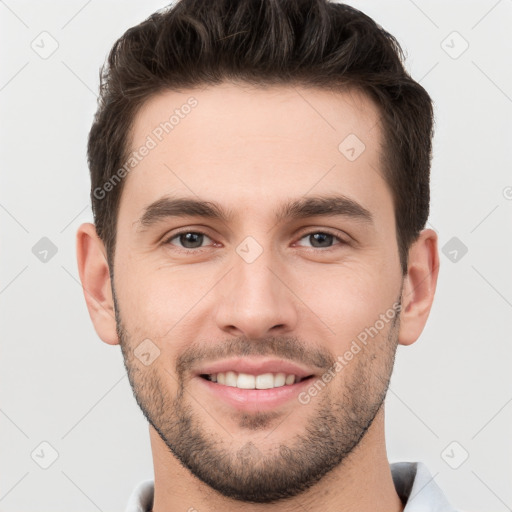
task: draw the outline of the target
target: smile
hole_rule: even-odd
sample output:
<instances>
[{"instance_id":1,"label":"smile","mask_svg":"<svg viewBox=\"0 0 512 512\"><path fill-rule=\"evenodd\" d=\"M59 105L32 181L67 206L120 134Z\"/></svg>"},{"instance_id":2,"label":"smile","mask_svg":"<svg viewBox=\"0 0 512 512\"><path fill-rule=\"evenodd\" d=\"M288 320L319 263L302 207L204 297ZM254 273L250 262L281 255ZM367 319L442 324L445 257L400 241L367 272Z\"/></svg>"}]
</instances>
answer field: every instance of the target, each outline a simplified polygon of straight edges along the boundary
<instances>
[{"instance_id":1,"label":"smile","mask_svg":"<svg viewBox=\"0 0 512 512\"><path fill-rule=\"evenodd\" d=\"M292 385L301 381L309 377L300 377L294 374L276 373L266 373L255 375L244 373L239 373L231 371L209 374L203 374L202 377L210 381L221 385L243 389L261 389L259 390L269 389Z\"/></svg>"}]
</instances>

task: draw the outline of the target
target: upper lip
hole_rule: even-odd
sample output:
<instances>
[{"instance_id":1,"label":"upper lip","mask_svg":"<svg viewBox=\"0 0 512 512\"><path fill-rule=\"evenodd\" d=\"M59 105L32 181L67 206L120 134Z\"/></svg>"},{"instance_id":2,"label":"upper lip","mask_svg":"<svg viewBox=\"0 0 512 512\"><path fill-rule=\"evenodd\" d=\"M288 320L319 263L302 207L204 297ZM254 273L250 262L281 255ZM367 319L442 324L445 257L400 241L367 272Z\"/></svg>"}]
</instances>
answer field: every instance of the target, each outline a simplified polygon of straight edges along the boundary
<instances>
[{"instance_id":1,"label":"upper lip","mask_svg":"<svg viewBox=\"0 0 512 512\"><path fill-rule=\"evenodd\" d=\"M278 359L238 357L219 361L213 363L205 364L196 371L197 375L209 375L231 371L238 373L243 373L255 375L259 375L267 373L283 373L287 375L293 374L301 378L304 378L313 375L314 371L288 360L282 360Z\"/></svg>"}]
</instances>

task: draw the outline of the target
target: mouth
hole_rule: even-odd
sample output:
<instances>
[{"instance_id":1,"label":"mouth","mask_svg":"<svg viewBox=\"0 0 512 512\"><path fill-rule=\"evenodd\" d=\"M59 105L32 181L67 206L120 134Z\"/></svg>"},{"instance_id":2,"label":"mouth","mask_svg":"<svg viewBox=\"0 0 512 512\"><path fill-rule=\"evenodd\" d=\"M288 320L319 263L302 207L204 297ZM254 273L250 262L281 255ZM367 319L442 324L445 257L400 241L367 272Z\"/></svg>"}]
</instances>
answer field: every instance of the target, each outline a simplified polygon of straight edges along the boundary
<instances>
[{"instance_id":1,"label":"mouth","mask_svg":"<svg viewBox=\"0 0 512 512\"><path fill-rule=\"evenodd\" d=\"M300 392L310 386L316 375L321 373L321 368L309 367L287 360L257 356L250 357L237 357L204 364L196 370L194 381L212 406L227 407L240 411L250 412L273 411L283 406L293 404L299 405L298 397Z\"/></svg>"},{"instance_id":2,"label":"mouth","mask_svg":"<svg viewBox=\"0 0 512 512\"><path fill-rule=\"evenodd\" d=\"M210 382L223 386L232 387L247 390L265 390L290 386L304 381L313 377L313 375L303 376L292 374L288 374L280 372L276 373L264 373L256 375L253 374L231 371L208 374L199 374L200 377Z\"/></svg>"}]
</instances>

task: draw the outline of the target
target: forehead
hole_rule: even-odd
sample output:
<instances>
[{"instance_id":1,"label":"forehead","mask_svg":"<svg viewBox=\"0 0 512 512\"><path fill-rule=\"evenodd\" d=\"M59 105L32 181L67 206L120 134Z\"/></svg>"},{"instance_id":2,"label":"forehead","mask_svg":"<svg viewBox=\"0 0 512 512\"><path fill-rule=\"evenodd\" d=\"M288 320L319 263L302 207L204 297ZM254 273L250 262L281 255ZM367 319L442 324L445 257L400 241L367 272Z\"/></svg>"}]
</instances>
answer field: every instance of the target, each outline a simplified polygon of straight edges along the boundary
<instances>
[{"instance_id":1,"label":"forehead","mask_svg":"<svg viewBox=\"0 0 512 512\"><path fill-rule=\"evenodd\" d=\"M218 85L181 91L163 91L148 99L137 113L132 125L130 144L134 150L150 135L158 144L162 143L169 147L178 144L182 136L187 137L187 146L196 149L205 148L199 154L206 153L210 142L218 148L241 149L238 142L248 137L267 138L269 143L274 142L280 146L286 138L293 142L303 139L318 142L319 137L325 138L325 142L337 149L341 136L351 134L364 138L379 136L379 112L377 107L367 95L353 88L336 92L323 89L294 86L254 86L223 83ZM296 154L309 148L295 147ZM193 128L195 138L188 137ZM176 157L182 156L175 152Z\"/></svg>"},{"instance_id":2,"label":"forehead","mask_svg":"<svg viewBox=\"0 0 512 512\"><path fill-rule=\"evenodd\" d=\"M181 91L165 91L149 99L139 111L133 122L129 147L131 152L146 153L128 173L121 200L120 211L129 211L134 216L141 213L146 205L166 195L174 195L227 201L227 207L236 211L238 207L264 216L269 203L279 203L280 197L295 198L311 193L317 194L338 192L351 196L379 214L379 209L391 207L391 198L381 172L381 128L378 108L366 95L353 89L340 92L293 86L254 87L224 83L219 85Z\"/></svg>"}]
</instances>

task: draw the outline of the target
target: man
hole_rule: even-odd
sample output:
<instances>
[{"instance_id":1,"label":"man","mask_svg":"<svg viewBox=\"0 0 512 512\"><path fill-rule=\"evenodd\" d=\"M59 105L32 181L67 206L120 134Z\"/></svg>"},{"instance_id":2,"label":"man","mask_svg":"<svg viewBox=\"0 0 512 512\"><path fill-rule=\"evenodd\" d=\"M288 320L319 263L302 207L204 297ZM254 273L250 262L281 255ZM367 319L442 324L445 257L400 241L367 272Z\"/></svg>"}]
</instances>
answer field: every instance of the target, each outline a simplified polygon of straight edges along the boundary
<instances>
[{"instance_id":1,"label":"man","mask_svg":"<svg viewBox=\"0 0 512 512\"><path fill-rule=\"evenodd\" d=\"M429 214L429 181L433 116L430 95L404 71L401 50L395 39L364 14L348 6L320 0L209 1L182 0L127 31L114 45L102 74L101 95L88 146L95 224L83 224L78 231L78 263L88 308L99 337L108 344L120 344L134 396L148 421L154 464L154 481L144 481L132 492L127 511L255 511L374 511L453 510L422 463L388 463L385 446L384 402L398 345L414 344L425 326L435 293L439 264L436 232L424 228Z\"/></svg>"}]
</instances>

